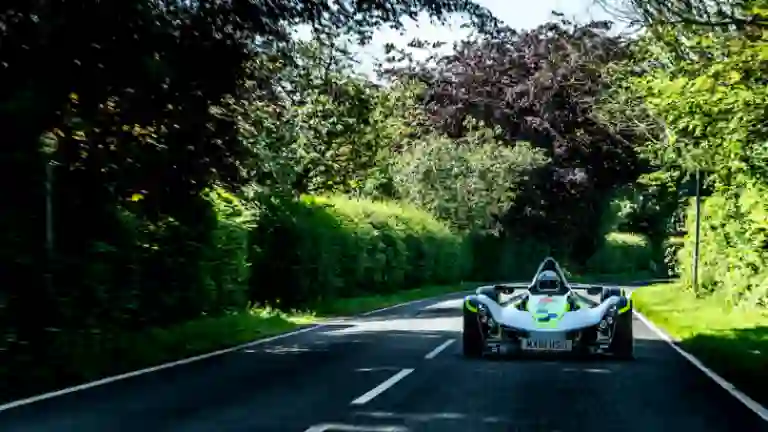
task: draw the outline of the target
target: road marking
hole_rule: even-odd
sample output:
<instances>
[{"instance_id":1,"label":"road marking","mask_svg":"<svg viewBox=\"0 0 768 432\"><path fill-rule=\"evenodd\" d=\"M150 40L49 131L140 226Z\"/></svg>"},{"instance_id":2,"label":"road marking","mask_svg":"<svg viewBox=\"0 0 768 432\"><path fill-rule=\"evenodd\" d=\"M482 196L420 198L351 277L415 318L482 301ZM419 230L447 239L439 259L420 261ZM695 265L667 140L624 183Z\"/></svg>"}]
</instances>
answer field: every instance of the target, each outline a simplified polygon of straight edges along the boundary
<instances>
[{"instance_id":1,"label":"road marking","mask_svg":"<svg viewBox=\"0 0 768 432\"><path fill-rule=\"evenodd\" d=\"M344 324L354 320L355 316L344 319L334 320L266 338L233 347L212 352L130 372L105 378L66 388L10 402L0 405L0 412L25 405L108 384L130 378L166 369L187 364L225 354L230 353L314 330L318 330L334 325ZM460 294L460 291L402 303L356 315L358 317L368 316L378 312L408 306L421 301L425 302L437 300L441 298Z\"/></svg>"},{"instance_id":2,"label":"road marking","mask_svg":"<svg viewBox=\"0 0 768 432\"><path fill-rule=\"evenodd\" d=\"M440 299L444 297L452 297L452 296L471 291L473 290L461 290L422 299L418 299L412 300L407 302L386 307L374 310L359 314L359 316L363 317L371 315L376 313L385 311L396 308L408 306L420 302L432 301Z\"/></svg>"},{"instance_id":3,"label":"road marking","mask_svg":"<svg viewBox=\"0 0 768 432\"><path fill-rule=\"evenodd\" d=\"M741 402L765 421L768 421L768 409L739 390L735 386L707 367L698 359L694 356L681 348L663 331L647 318L639 312L633 311L635 316L656 334L682 356L704 373L724 389Z\"/></svg>"},{"instance_id":4,"label":"road marking","mask_svg":"<svg viewBox=\"0 0 768 432\"><path fill-rule=\"evenodd\" d=\"M379 385L373 389L359 397L351 402L351 405L362 405L368 402L391 387L399 381L414 371L414 369L402 369L402 370Z\"/></svg>"},{"instance_id":5,"label":"road marking","mask_svg":"<svg viewBox=\"0 0 768 432\"><path fill-rule=\"evenodd\" d=\"M333 432L408 432L407 428L400 426L359 426L343 424L336 424L330 423L326 424L313 425L304 432L324 432L328 431Z\"/></svg>"},{"instance_id":6,"label":"road marking","mask_svg":"<svg viewBox=\"0 0 768 432\"><path fill-rule=\"evenodd\" d=\"M329 326L332 323L323 323L290 332L251 342L233 347L179 360L110 377L55 391L7 403L0 406L0 412L21 406L48 399L84 390L122 380L170 368L187 364L228 353L263 344L291 336L296 335Z\"/></svg>"},{"instance_id":7,"label":"road marking","mask_svg":"<svg viewBox=\"0 0 768 432\"><path fill-rule=\"evenodd\" d=\"M446 341L437 347L427 354L426 354L424 358L427 359L432 359L445 349L455 341L455 339L451 339Z\"/></svg>"}]
</instances>

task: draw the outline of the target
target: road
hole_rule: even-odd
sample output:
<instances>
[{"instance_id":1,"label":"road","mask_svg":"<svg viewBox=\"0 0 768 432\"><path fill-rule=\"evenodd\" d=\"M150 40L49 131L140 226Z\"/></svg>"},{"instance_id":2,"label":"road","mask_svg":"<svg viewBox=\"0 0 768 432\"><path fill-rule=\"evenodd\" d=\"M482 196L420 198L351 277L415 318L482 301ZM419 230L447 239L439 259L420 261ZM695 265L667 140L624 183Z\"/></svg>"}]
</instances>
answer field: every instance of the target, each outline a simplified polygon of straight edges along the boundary
<instances>
[{"instance_id":1,"label":"road","mask_svg":"<svg viewBox=\"0 0 768 432\"><path fill-rule=\"evenodd\" d=\"M383 431L402 432L425 431L647 431L767 431L766 423L683 358L639 321L635 321L636 360L630 363L607 360L514 360L510 361L466 360L460 356L460 299L455 297L424 301L316 329L202 361L176 367L0 412L0 432L77 431L259 431L300 432Z\"/></svg>"}]
</instances>

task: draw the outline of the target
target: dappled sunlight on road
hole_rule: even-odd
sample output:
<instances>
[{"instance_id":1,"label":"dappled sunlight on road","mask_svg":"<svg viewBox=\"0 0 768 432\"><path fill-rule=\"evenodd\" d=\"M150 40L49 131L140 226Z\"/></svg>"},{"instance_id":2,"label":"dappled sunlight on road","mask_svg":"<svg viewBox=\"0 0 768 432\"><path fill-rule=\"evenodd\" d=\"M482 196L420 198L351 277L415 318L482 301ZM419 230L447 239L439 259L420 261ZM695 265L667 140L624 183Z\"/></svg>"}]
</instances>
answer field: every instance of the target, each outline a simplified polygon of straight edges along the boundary
<instances>
[{"instance_id":1,"label":"dappled sunlight on road","mask_svg":"<svg viewBox=\"0 0 768 432\"><path fill-rule=\"evenodd\" d=\"M278 347L268 348L263 350L263 352L271 354L292 354L303 353L307 352L318 351L317 349L313 349L304 347L296 346L276 346ZM255 350L245 350L245 352L255 352Z\"/></svg>"},{"instance_id":2,"label":"dappled sunlight on road","mask_svg":"<svg viewBox=\"0 0 768 432\"><path fill-rule=\"evenodd\" d=\"M455 318L432 318L430 319L398 319L361 322L349 328L327 332L328 335L345 335L359 333L374 332L395 331L415 333L419 333L427 331L452 331L461 332L461 321ZM428 336L420 334L423 338Z\"/></svg>"},{"instance_id":3,"label":"dappled sunlight on road","mask_svg":"<svg viewBox=\"0 0 768 432\"><path fill-rule=\"evenodd\" d=\"M505 423L510 421L502 416L472 416L464 413L452 412L437 412L415 413L400 413L380 411L372 411L370 412L356 412L352 414L353 416L373 418L374 419L395 419L414 422L425 422L443 420L458 420L471 419L475 421L486 423Z\"/></svg>"},{"instance_id":4,"label":"dappled sunlight on road","mask_svg":"<svg viewBox=\"0 0 768 432\"><path fill-rule=\"evenodd\" d=\"M391 335L406 336L410 334L422 337L444 337L447 332L461 332L461 322L458 318L461 313L461 299L455 299L436 303L419 311L415 316L413 314L407 315L389 314L361 319L352 319L344 322L350 327L336 329L322 333L326 335L335 336L363 333L392 332ZM433 334L428 332L440 332Z\"/></svg>"},{"instance_id":5,"label":"dappled sunlight on road","mask_svg":"<svg viewBox=\"0 0 768 432\"><path fill-rule=\"evenodd\" d=\"M591 374L609 374L614 371L604 368L576 368L570 367L568 368L563 368L562 371L565 372L588 373Z\"/></svg>"}]
</instances>

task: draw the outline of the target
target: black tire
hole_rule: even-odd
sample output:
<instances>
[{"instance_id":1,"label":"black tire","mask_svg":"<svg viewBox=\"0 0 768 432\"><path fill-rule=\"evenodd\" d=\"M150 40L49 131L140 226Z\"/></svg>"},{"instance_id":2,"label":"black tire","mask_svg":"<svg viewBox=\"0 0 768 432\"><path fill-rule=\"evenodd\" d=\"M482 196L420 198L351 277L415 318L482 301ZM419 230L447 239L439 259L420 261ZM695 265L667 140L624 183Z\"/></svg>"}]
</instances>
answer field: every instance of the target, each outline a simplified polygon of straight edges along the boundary
<instances>
[{"instance_id":1,"label":"black tire","mask_svg":"<svg viewBox=\"0 0 768 432\"><path fill-rule=\"evenodd\" d=\"M610 350L616 358L630 360L634 358L634 342L633 331L632 308L630 303L630 308L626 311L616 317L616 326L614 330L614 336L611 343ZM616 296L623 297L623 293L621 289L616 287L604 287L601 297L601 302L612 296Z\"/></svg>"},{"instance_id":2,"label":"black tire","mask_svg":"<svg viewBox=\"0 0 768 432\"><path fill-rule=\"evenodd\" d=\"M617 358L625 360L632 360L634 357L634 341L633 332L632 311L630 310L618 315L613 339L611 342L611 351L615 356Z\"/></svg>"},{"instance_id":3,"label":"black tire","mask_svg":"<svg viewBox=\"0 0 768 432\"><path fill-rule=\"evenodd\" d=\"M483 337L479 320L478 319L477 314L469 311L465 307L463 317L463 331L462 335L463 351L463 356L471 358L477 358L482 357L483 351Z\"/></svg>"}]
</instances>

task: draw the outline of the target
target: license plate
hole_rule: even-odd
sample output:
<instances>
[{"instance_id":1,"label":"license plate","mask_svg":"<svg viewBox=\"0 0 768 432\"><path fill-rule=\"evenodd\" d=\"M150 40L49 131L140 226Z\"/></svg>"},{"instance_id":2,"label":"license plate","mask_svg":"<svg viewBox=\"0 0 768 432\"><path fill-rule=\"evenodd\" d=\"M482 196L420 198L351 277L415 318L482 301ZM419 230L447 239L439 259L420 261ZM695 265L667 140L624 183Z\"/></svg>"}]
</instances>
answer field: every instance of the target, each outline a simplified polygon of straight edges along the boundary
<instances>
[{"instance_id":1,"label":"license plate","mask_svg":"<svg viewBox=\"0 0 768 432\"><path fill-rule=\"evenodd\" d=\"M572 351L572 341L561 339L522 339L522 350L539 351Z\"/></svg>"}]
</instances>

